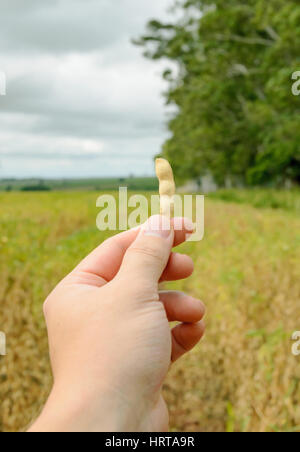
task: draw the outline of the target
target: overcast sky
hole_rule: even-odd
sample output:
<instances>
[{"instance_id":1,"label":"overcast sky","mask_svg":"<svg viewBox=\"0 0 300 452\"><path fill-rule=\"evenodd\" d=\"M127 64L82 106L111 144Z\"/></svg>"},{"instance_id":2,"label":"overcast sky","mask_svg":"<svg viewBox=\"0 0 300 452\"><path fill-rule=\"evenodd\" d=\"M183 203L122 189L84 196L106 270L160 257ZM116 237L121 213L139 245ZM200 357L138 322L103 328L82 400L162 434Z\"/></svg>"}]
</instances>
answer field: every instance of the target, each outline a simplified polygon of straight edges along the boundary
<instances>
[{"instance_id":1,"label":"overcast sky","mask_svg":"<svg viewBox=\"0 0 300 452\"><path fill-rule=\"evenodd\" d=\"M142 34L148 20L152 18L166 18L171 0L1 0L0 11L0 71L5 72L7 80L7 96L0 96L0 178L15 177L84 177L123 176L132 173L139 175L153 175L153 157L159 150L166 137L166 110L161 94L166 87L160 76L164 64L148 61L142 55L142 49L134 47L129 40Z\"/></svg>"}]
</instances>

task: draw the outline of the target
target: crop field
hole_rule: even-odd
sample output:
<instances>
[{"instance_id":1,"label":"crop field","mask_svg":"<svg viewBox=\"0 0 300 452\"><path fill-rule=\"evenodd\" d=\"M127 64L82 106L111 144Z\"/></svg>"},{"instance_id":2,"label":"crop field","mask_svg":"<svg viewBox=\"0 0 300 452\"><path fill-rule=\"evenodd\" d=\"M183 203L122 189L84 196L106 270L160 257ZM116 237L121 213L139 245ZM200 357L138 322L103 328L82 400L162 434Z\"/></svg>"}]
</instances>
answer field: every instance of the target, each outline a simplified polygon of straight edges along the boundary
<instances>
[{"instance_id":1,"label":"crop field","mask_svg":"<svg viewBox=\"0 0 300 452\"><path fill-rule=\"evenodd\" d=\"M195 262L195 274L187 280L170 284L172 288L183 290L203 299L207 306L205 339L196 349L173 366L164 389L170 409L171 431L272 432L300 431L300 358L292 355L292 333L300 330L300 233L299 192L294 191L288 201L274 191L272 195L272 203L268 204L269 196L262 192L256 194L257 205L251 205L251 196L235 194L210 197L206 200L205 235L204 241L182 245L179 250L192 256ZM41 409L51 386L46 330L41 310L43 301L58 281L78 263L83 257L110 234L96 230L96 202L99 192L74 192L14 193L0 193L0 330L7 335L7 356L0 358L0 431L13 431L24 430Z\"/></svg>"}]
</instances>

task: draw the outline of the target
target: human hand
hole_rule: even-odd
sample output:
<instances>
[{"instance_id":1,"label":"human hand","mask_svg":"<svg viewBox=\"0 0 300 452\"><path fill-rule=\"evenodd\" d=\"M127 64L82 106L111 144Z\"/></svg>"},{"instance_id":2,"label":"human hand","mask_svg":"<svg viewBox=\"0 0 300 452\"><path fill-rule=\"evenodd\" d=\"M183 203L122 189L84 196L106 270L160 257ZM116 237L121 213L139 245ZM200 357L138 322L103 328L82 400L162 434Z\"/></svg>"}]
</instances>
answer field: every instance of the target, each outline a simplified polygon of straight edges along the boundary
<instances>
[{"instance_id":1,"label":"human hand","mask_svg":"<svg viewBox=\"0 0 300 452\"><path fill-rule=\"evenodd\" d=\"M159 282L182 279L193 273L193 263L190 257L171 252L172 248L183 242L193 227L181 219L172 219L172 227L167 230L161 230L162 217L157 216L152 218L141 228L122 233L108 240L93 252L69 275L59 284L45 302L44 309L48 330L51 361L54 377L54 385L48 401L40 417L31 428L30 432L47 431L166 431L168 427L168 410L160 392L170 364L196 345L204 333L204 304L180 292L159 291ZM169 321L183 322L173 328L170 333ZM174 230L174 222L181 224L181 230Z\"/></svg>"}]
</instances>

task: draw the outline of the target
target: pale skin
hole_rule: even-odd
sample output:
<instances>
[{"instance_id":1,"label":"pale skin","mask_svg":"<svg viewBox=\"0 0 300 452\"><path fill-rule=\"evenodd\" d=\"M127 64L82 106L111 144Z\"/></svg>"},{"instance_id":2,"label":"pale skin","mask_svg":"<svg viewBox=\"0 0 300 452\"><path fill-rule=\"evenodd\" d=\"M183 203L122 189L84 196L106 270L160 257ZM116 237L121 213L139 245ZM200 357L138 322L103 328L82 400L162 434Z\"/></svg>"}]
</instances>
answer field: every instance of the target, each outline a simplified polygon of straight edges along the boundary
<instances>
[{"instance_id":1,"label":"pale skin","mask_svg":"<svg viewBox=\"0 0 300 452\"><path fill-rule=\"evenodd\" d=\"M192 225L187 221L183 227L183 219L173 219L169 230L161 230L161 217L152 217L142 228L122 233L106 241L92 253L69 275L59 284L45 302L44 309L48 330L51 361L54 378L54 384L49 398L39 418L30 428L29 432L94 432L103 431L116 432L137 431L156 432L167 431L169 427L168 409L162 395L162 386L171 364L196 345L204 334L203 318L205 310L202 302L183 293L159 290L159 282L184 279L193 273L193 263L190 257L172 252L172 248L183 242L192 230ZM168 321L182 322L171 329ZM181 230L174 230L174 221L177 229L179 223Z\"/></svg>"}]
</instances>

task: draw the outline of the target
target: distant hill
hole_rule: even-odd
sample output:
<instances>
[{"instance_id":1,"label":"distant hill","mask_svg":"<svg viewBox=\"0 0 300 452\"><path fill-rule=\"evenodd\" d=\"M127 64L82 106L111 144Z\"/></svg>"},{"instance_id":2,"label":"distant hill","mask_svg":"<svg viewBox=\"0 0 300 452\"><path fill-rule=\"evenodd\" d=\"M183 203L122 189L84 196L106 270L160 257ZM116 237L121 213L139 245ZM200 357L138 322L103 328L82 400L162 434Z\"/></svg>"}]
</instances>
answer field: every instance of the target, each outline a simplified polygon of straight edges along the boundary
<instances>
[{"instance_id":1,"label":"distant hill","mask_svg":"<svg viewBox=\"0 0 300 452\"><path fill-rule=\"evenodd\" d=\"M130 177L128 178L114 178L92 179L59 179L55 180L27 179L0 179L0 191L47 191L51 190L56 191L71 191L75 190L92 191L107 191L118 190L119 187L126 187L130 190L135 191L156 191L158 188L158 182L156 178L148 177Z\"/></svg>"}]
</instances>

